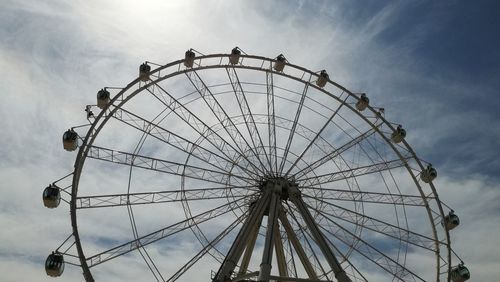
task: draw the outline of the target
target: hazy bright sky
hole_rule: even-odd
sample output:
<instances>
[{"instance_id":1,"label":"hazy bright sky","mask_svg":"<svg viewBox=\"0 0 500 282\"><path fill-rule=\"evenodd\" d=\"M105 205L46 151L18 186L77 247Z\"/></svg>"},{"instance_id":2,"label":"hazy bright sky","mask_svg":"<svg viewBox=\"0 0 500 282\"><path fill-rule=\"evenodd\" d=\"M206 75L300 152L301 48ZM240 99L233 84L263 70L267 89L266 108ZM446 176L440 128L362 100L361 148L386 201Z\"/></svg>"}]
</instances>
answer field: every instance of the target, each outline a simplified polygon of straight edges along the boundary
<instances>
[{"instance_id":1,"label":"hazy bright sky","mask_svg":"<svg viewBox=\"0 0 500 282\"><path fill-rule=\"evenodd\" d=\"M435 183L440 197L460 215L463 224L452 232L452 244L472 272L472 281L497 281L500 262L500 165L499 157L500 121L500 35L500 5L495 1L173 1L60 1L0 0L0 176L2 180L0 203L0 281L51 281L42 267L46 257L70 232L69 208L65 205L54 211L42 207L41 194L46 185L71 172L75 154L63 151L60 138L65 129L85 121L84 105L95 103L96 91L105 86L123 86L136 78L138 65L146 60L161 63L182 59L186 50L191 47L204 53L226 53L237 45L248 53L270 57L283 53L290 62L314 70L328 69L331 79L355 92L367 92L371 102L385 108L387 119L404 125L408 133L407 140L418 155L438 168L439 176ZM68 266L61 281L83 281L79 268Z\"/></svg>"}]
</instances>

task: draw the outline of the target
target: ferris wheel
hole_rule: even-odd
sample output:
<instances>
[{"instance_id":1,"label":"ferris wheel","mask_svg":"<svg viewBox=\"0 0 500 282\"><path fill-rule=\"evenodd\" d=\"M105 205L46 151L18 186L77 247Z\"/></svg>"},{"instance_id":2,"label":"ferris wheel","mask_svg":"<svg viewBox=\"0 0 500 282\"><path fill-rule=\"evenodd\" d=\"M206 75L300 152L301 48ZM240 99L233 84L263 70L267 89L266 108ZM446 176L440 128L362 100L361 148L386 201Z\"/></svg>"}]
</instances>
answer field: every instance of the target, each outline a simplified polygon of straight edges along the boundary
<instances>
[{"instance_id":1,"label":"ferris wheel","mask_svg":"<svg viewBox=\"0 0 500 282\"><path fill-rule=\"evenodd\" d=\"M418 158L405 139L406 132L403 126L386 121L383 108L375 107L365 93L354 93L333 81L325 70L314 72L289 62L283 55L273 58L249 55L236 47L228 54L205 55L192 49L187 51L184 58L164 65L146 62L139 66L139 76L125 87L105 87L97 92L97 104L85 106L88 123L68 129L63 136L63 149L77 152L73 172L49 185L43 192L43 203L49 208L59 207L61 200L69 204L72 231L59 247L47 257L45 267L48 276L61 276L66 264L81 267L85 281L102 280L105 274L126 270L133 277L143 277L144 281L442 281L460 282L470 279L469 270L451 248L450 235L460 222L455 212L441 201L432 182L438 174L432 165Z\"/></svg>"}]
</instances>

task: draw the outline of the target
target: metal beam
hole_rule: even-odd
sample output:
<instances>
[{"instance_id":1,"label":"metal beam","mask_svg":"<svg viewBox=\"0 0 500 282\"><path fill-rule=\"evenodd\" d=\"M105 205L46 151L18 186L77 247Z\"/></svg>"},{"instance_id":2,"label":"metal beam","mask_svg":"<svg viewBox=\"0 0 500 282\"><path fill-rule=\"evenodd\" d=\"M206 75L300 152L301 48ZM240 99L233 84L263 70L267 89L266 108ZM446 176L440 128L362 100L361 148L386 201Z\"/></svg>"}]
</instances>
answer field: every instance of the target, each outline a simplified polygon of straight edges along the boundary
<instances>
[{"instance_id":1,"label":"metal beam","mask_svg":"<svg viewBox=\"0 0 500 282\"><path fill-rule=\"evenodd\" d=\"M282 238L281 235L278 222L276 222L276 229L274 233L274 237L276 256L279 275L283 277L287 277L289 276L287 267ZM281 280L277 282L285 282L288 280ZM280 210L282 209L280 205Z\"/></svg>"},{"instance_id":2,"label":"metal beam","mask_svg":"<svg viewBox=\"0 0 500 282\"><path fill-rule=\"evenodd\" d=\"M246 274L255 245L256 241L258 237L261 224L261 221L259 221L254 225L254 229L250 232L252 232L248 240L248 243L245 249L245 253L244 253L238 273L238 277L242 275Z\"/></svg>"},{"instance_id":3,"label":"metal beam","mask_svg":"<svg viewBox=\"0 0 500 282\"><path fill-rule=\"evenodd\" d=\"M219 184L226 185L229 178L253 181L251 178L249 178L233 174L180 163L129 153L96 146L90 146L87 157L89 158L101 160L123 165L125 165L176 175L205 181Z\"/></svg>"},{"instance_id":4,"label":"metal beam","mask_svg":"<svg viewBox=\"0 0 500 282\"><path fill-rule=\"evenodd\" d=\"M306 203L307 206L321 214L325 217L332 217L357 226L361 225L365 229L373 231L396 240L406 242L433 252L435 251L435 239L401 227L366 215L334 204L330 202L328 202L318 199L309 198L310 201L318 201L323 204L320 209L314 208L313 206Z\"/></svg>"},{"instance_id":5,"label":"metal beam","mask_svg":"<svg viewBox=\"0 0 500 282\"><path fill-rule=\"evenodd\" d=\"M154 84L153 86L146 89L152 95L165 106L173 112L188 125L192 128L201 136L226 156L227 158L232 159L234 158L233 153L243 158L239 165L245 167L252 166L254 173L263 172L260 168L248 159L244 152L236 148L228 142L196 115L175 98L158 84ZM156 88L161 93L155 93Z\"/></svg>"},{"instance_id":6,"label":"metal beam","mask_svg":"<svg viewBox=\"0 0 500 282\"><path fill-rule=\"evenodd\" d=\"M372 203L381 204L388 204L410 206L425 206L426 204L424 200L421 196L402 194L382 193L340 189L327 188L311 187L301 187L302 196L307 197L314 198L319 194L323 200L345 201L354 202ZM434 200L435 196L426 197L427 200Z\"/></svg>"},{"instance_id":7,"label":"metal beam","mask_svg":"<svg viewBox=\"0 0 500 282\"><path fill-rule=\"evenodd\" d=\"M117 108L112 115L112 117L134 128L179 150L223 171L227 171L233 168L250 176L256 176L255 172L244 167L230 158L226 155L222 156L212 150L208 149L161 126L151 121L145 119L125 109Z\"/></svg>"},{"instance_id":8,"label":"metal beam","mask_svg":"<svg viewBox=\"0 0 500 282\"><path fill-rule=\"evenodd\" d=\"M294 186L290 192L289 191L291 201L294 203L309 229L317 244L331 268L333 270L338 282L349 282L351 281L341 266L339 262L330 248L328 244L315 221L301 197L300 192L297 187Z\"/></svg>"},{"instance_id":9,"label":"metal beam","mask_svg":"<svg viewBox=\"0 0 500 282\"><path fill-rule=\"evenodd\" d=\"M165 238L182 231L190 228L195 225L208 221L239 208L243 205L243 200L240 199L220 206L171 225L135 239L128 242L104 251L85 259L89 263L89 267L92 267L117 257L125 254L152 243Z\"/></svg>"},{"instance_id":10,"label":"metal beam","mask_svg":"<svg viewBox=\"0 0 500 282\"><path fill-rule=\"evenodd\" d=\"M166 282L171 282L175 281L183 275L187 271L197 262L213 248L226 236L238 225L240 221L246 214L243 214L234 221L218 235L211 241L206 244L202 249L184 265L173 275Z\"/></svg>"},{"instance_id":11,"label":"metal beam","mask_svg":"<svg viewBox=\"0 0 500 282\"><path fill-rule=\"evenodd\" d=\"M238 76L235 68L233 66L232 68L228 67L226 70L239 106L242 114L245 120L245 124L251 139L252 144L255 149L258 156L263 154L265 157L269 166L269 171L272 171L271 162L268 156L263 143L262 139L258 130L251 110L249 105L244 91Z\"/></svg>"},{"instance_id":12,"label":"metal beam","mask_svg":"<svg viewBox=\"0 0 500 282\"><path fill-rule=\"evenodd\" d=\"M229 193L231 197L238 198L247 196L251 190L252 186L242 187L230 187L209 187L201 189L192 189L172 190L168 189L163 191L128 193L103 195L85 196L80 196L76 198L76 209L112 207L132 205L150 204L199 200L205 200L227 198Z\"/></svg>"},{"instance_id":13,"label":"metal beam","mask_svg":"<svg viewBox=\"0 0 500 282\"><path fill-rule=\"evenodd\" d=\"M341 146L336 149L329 152L319 159L310 164L310 165L295 173L294 176L297 179L301 178L331 160L333 160L344 152L365 140L377 131L371 127L371 129L363 133Z\"/></svg>"},{"instance_id":14,"label":"metal beam","mask_svg":"<svg viewBox=\"0 0 500 282\"><path fill-rule=\"evenodd\" d=\"M295 134L296 127L302 110L306 94L309 86L309 82L306 82L304 86L301 97L295 116L294 121L290 130L290 132L285 148L284 154L282 160L280 164L279 171L278 173L281 173L286 162L286 160L292 141ZM309 80L312 77L310 76Z\"/></svg>"},{"instance_id":15,"label":"metal beam","mask_svg":"<svg viewBox=\"0 0 500 282\"><path fill-rule=\"evenodd\" d=\"M284 212L281 212L279 216L280 221L285 230L287 234L288 239L293 246L301 262L309 278L313 279L317 279L317 275L314 269L298 239L289 221Z\"/></svg>"},{"instance_id":16,"label":"metal beam","mask_svg":"<svg viewBox=\"0 0 500 282\"><path fill-rule=\"evenodd\" d=\"M328 280L322 280L314 279L316 280L300 278L285 277L275 276L271 275L270 278L271 279L274 281L278 281L295 282L331 282Z\"/></svg>"},{"instance_id":17,"label":"metal beam","mask_svg":"<svg viewBox=\"0 0 500 282\"><path fill-rule=\"evenodd\" d=\"M273 77L273 73L269 71L266 72L267 106L268 129L269 145L269 154L271 165L271 170L277 177L278 170L276 144L276 134L275 113L274 90Z\"/></svg>"},{"instance_id":18,"label":"metal beam","mask_svg":"<svg viewBox=\"0 0 500 282\"><path fill-rule=\"evenodd\" d=\"M298 179L298 182L303 186L313 186L328 183L369 174L381 172L404 166L406 165L409 159L408 158L404 159L397 159L366 165L361 166L344 170L306 178Z\"/></svg>"},{"instance_id":19,"label":"metal beam","mask_svg":"<svg viewBox=\"0 0 500 282\"><path fill-rule=\"evenodd\" d=\"M356 252L370 261L388 273L398 278L403 281L426 281L414 273L398 262L364 240L358 237L340 225L334 223L339 231L334 234L323 226L320 226L321 229L332 236L337 238L341 242L347 246L351 246L353 241L357 242L354 248ZM408 277L408 280L403 280L404 277Z\"/></svg>"},{"instance_id":20,"label":"metal beam","mask_svg":"<svg viewBox=\"0 0 500 282\"><path fill-rule=\"evenodd\" d=\"M205 83L195 70L185 74L205 102L206 104L231 138L242 154L247 151L251 151L251 156L247 156L254 165L258 162L259 170L264 173L268 172L264 164L260 159L257 153L251 145L248 142L234 123L232 119L221 105Z\"/></svg>"},{"instance_id":21,"label":"metal beam","mask_svg":"<svg viewBox=\"0 0 500 282\"><path fill-rule=\"evenodd\" d=\"M281 192L281 186L277 184L273 184L277 186L270 188L273 189L271 196L270 202L268 208L268 218L266 235L265 242L262 259L260 267L259 275L257 281L262 282L268 282L271 271L272 265L272 260L274 245L274 240L276 229L279 210L280 197L279 193ZM279 192L277 191L279 188Z\"/></svg>"},{"instance_id":22,"label":"metal beam","mask_svg":"<svg viewBox=\"0 0 500 282\"><path fill-rule=\"evenodd\" d=\"M292 169L296 166L299 161L306 153L316 142L322 133L328 125L337 114L342 107L350 96L348 94L346 97L340 104L334 112L329 118L327 121L317 133L313 139L309 143L299 156L290 167L285 174L285 176L289 176L288 175ZM344 92L339 96L341 97Z\"/></svg>"},{"instance_id":23,"label":"metal beam","mask_svg":"<svg viewBox=\"0 0 500 282\"><path fill-rule=\"evenodd\" d=\"M228 253L213 280L215 282L225 282L230 279L239 260L248 242L248 238L250 235L252 229L254 229L256 224L261 221L265 211L269 204L270 199L269 195L270 191L265 191L257 201L251 209L250 213L234 241Z\"/></svg>"}]
</instances>

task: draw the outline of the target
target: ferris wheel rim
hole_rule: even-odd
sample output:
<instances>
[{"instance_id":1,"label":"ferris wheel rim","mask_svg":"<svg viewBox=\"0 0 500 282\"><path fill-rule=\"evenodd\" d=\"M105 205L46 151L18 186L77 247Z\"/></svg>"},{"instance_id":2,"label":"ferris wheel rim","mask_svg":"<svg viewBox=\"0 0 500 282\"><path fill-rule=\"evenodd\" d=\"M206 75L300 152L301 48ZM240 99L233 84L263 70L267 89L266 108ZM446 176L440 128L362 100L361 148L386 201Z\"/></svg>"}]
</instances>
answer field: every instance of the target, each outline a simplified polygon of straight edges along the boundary
<instances>
[{"instance_id":1,"label":"ferris wheel rim","mask_svg":"<svg viewBox=\"0 0 500 282\"><path fill-rule=\"evenodd\" d=\"M194 224L193 229L194 227L197 231L192 230L199 242L204 246L208 241L203 231L199 228L197 224ZM183 208L187 218L189 218L193 216L190 210L189 201L182 201ZM220 262L221 258L223 260L224 255L218 250L216 246L211 247L217 254L222 255L222 258L218 257L210 252L209 253L215 259ZM363 208L363 202L354 201L355 203L354 210L359 213L358 209L361 209L361 213L364 213ZM356 221L356 227L355 232L356 236L360 236L363 226L361 226L360 222ZM348 251L344 253L344 257L349 257L349 254L354 251L354 247L355 246L350 246ZM184 181L187 176L183 175L181 177L181 189L184 189ZM307 138L302 132L294 132L309 141L312 139ZM311 130L306 127L298 122L297 121L297 125L304 130ZM293 121L283 117L276 116L275 119L282 119L289 122L293 122ZM192 150L186 158L185 162L187 166L187 164L192 155ZM215 133L221 129L220 124L214 126ZM246 121L236 121L234 125L240 125ZM351 185L347 181L346 183L349 189L349 191L353 191ZM240 115L231 117L237 119L242 117L244 115ZM274 126L282 128L287 128L282 125L277 124ZM256 124L264 124L264 121L255 121ZM254 112L254 116L265 116L265 114L255 114ZM324 142L328 143L331 149L335 148L327 141ZM295 153L289 151L289 154L292 154L298 157ZM287 162L292 163L291 161L284 159L283 161ZM275 148L283 151L284 151L284 148ZM315 177L317 176L315 172L311 171ZM358 191L360 191L358 185L353 185L357 187ZM347 258L343 258L342 263ZM200 135L199 140L203 139ZM234 160L237 164L238 159ZM343 160L342 156L338 157ZM321 204L329 204L324 202ZM200 240L200 236L204 238ZM233 166L230 171L234 168L234 164ZM268 145L264 147L269 147L269 145ZM192 149L195 149L194 145ZM318 148L322 149L318 145ZM283 158L281 155L279 158ZM337 168L340 169L338 166L337 164ZM359 203L360 207L357 206ZM355 242L351 243L354 245ZM358 227L360 228L358 231ZM356 179L353 180L356 181Z\"/></svg>"},{"instance_id":2,"label":"ferris wheel rim","mask_svg":"<svg viewBox=\"0 0 500 282\"><path fill-rule=\"evenodd\" d=\"M96 137L103 128L112 115L107 115L102 121L105 110L103 110L96 118L84 139L75 161L75 169L73 175L73 184L72 188L70 209L73 234L77 251L80 258L81 266L88 281L92 281L92 275L86 262L82 246L80 241L77 220L77 214L76 199L78 195L78 188L79 180L89 149ZM266 69L242 65L232 65L222 64L181 69L166 76L163 76L149 83L140 86L141 81L137 78L125 87L117 94L113 98L110 103L115 102L122 98L121 102L114 107L113 112L120 108L133 97L146 89L153 84L161 81L181 74L200 70L225 68L246 69L264 72L270 72L274 75L278 75L305 83L309 83L301 78L292 76L273 70L272 67ZM334 95L321 88L311 85L311 86L333 98L348 108L371 126L392 148L401 159L402 157L399 151L384 134L379 131L374 124L350 105L343 102ZM409 144L404 139L402 143L422 170L425 168ZM245 55L241 54L242 58L263 60L263 64L275 62L275 59L258 56ZM180 66L184 60L178 60L152 70L150 74L158 73L169 66L178 65ZM435 188L432 182L429 185L436 199L436 203L442 216L445 216ZM227 54L214 54L197 57L200 61L204 59L214 58L223 59L230 56ZM330 80L327 82L342 90L350 97L357 97L353 92ZM318 75L316 73L302 67L287 63L287 67L294 67L312 76ZM412 177L420 193L423 195L423 191L418 181L416 176L408 166L407 169ZM448 249L448 261L451 261L449 233L445 229L446 239L446 245ZM380 115L380 119L389 128L394 129L393 125ZM139 87L123 99L124 94L139 83ZM425 197L422 197L428 214L431 214L430 208ZM370 110L374 114L378 113L372 106L368 106L366 110ZM437 237L435 226L433 226L436 239ZM439 273L439 261L437 267ZM448 270L452 267L448 264Z\"/></svg>"}]
</instances>

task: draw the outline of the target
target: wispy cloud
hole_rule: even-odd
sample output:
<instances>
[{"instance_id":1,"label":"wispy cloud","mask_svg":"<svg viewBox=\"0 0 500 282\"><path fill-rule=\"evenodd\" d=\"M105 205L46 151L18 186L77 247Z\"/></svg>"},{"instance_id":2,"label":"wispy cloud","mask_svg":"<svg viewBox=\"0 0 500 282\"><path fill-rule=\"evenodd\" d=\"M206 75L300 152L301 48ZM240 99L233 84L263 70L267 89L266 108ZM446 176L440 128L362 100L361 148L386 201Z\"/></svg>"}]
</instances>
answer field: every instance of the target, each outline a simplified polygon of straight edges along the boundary
<instances>
[{"instance_id":1,"label":"wispy cloud","mask_svg":"<svg viewBox=\"0 0 500 282\"><path fill-rule=\"evenodd\" d=\"M498 67L496 55L480 54L487 41L472 45L454 29L461 5L444 6L408 3L359 5L350 3L263 1L240 3L214 0L210 4L200 1L150 1L140 4L127 1L84 2L4 1L0 15L0 75L2 79L0 86L0 175L3 182L0 203L0 221L5 228L0 237L0 270L3 281L33 280L50 281L42 269L45 256L71 233L67 205L55 210L46 210L41 204L41 191L48 183L71 171L75 155L61 150L61 135L68 127L86 122L84 106L95 103L96 91L105 86L123 86L136 78L138 65L146 60L162 64L182 58L185 51L191 47L204 53L226 53L236 45L246 52L271 57L283 53L290 62L315 70L327 69L331 78L355 92L367 92L372 105L385 107L388 120L403 124L408 131L408 140L419 156L438 167L439 176L436 185L440 197L461 216L462 225L452 232L452 244L471 268L474 281L494 281L498 260L492 250L496 245L491 235L498 233L499 163L497 159L500 128L497 123L500 101L496 96ZM99 212L90 213L82 222L89 232L102 230L118 239L132 238L125 209L108 218L122 220L113 225L101 220ZM111 267L96 268L98 277L105 281L137 280L129 265L134 258L126 257L115 260ZM106 185L117 192L127 184L105 180L107 175L95 172L97 177L86 182L96 190ZM178 239L179 245L172 256L186 260L200 246ZM457 58L475 56L486 65L492 75L477 76L482 66L476 63L468 72L468 63ZM82 277L78 268L67 266L64 281L81 281ZM157 248L148 248L155 259L164 265L169 261ZM156 224L162 226L170 221L159 222L137 212L143 225ZM192 277L206 277L210 269L208 261L200 267ZM166 208L157 210L180 218L182 212ZM449 55L435 46L442 44L458 55ZM485 29L481 33L492 34L492 26L475 24ZM430 14L419 18L411 17L411 11L423 16L428 8ZM481 22L480 12L467 18ZM103 247L88 242L88 249ZM457 47L445 45L446 41L456 42ZM463 29L468 35L475 31ZM490 45L499 46L496 39ZM137 180L149 177L137 175Z\"/></svg>"}]
</instances>

